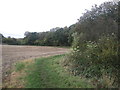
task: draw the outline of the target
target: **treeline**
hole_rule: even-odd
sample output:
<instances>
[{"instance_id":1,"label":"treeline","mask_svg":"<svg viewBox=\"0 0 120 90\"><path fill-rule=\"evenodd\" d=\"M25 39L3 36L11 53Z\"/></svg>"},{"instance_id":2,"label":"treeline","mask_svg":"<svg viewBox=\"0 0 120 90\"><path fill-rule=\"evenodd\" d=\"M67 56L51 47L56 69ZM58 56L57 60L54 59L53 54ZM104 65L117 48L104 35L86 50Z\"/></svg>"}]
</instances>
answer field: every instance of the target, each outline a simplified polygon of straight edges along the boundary
<instances>
[{"instance_id":1,"label":"treeline","mask_svg":"<svg viewBox=\"0 0 120 90\"><path fill-rule=\"evenodd\" d=\"M3 43L17 45L32 45L49 46L71 46L72 44L75 32L77 32L79 34L83 33L85 37L84 37L86 41L92 40L90 41L98 40L99 37L104 34L110 34L112 33L117 35L118 36L119 36L118 31L118 21L119 15L118 11L118 7L115 3L111 2L106 2L108 3L101 4L99 7L96 5L95 4L89 12L87 9L86 13L83 14L78 21L78 22L68 27L61 28L59 27L54 28L49 31L45 32L25 32L24 35L26 37L19 39L9 37L7 38L2 35L1 35L3 39L2 40Z\"/></svg>"},{"instance_id":2,"label":"treeline","mask_svg":"<svg viewBox=\"0 0 120 90\"><path fill-rule=\"evenodd\" d=\"M106 2L102 4L99 6L96 5L92 7L93 8L89 11L85 11L87 12L82 15L76 25L75 29L75 33L73 33L74 38L72 46L73 47L73 51L67 56L64 62L64 66L69 68L67 69L74 75L79 75L80 77L84 77L86 78L97 87L99 88L108 87L119 87L120 85L120 62L119 58L120 54L120 38L119 27L118 29L120 22L120 14L119 16L120 9L117 7L120 7L120 0L118 3L112 2Z\"/></svg>"},{"instance_id":3,"label":"treeline","mask_svg":"<svg viewBox=\"0 0 120 90\"><path fill-rule=\"evenodd\" d=\"M118 7L115 3L111 2L106 2L108 3L101 4L99 7L96 5L92 7L91 11L88 11L87 9L86 13L83 14L83 16L81 16L77 23L70 26L71 27L66 27L62 28L58 27L54 28L49 31L45 32L25 32L25 37L20 39L12 38L9 36L8 38L4 37L1 33L2 38L2 42L8 44L28 45L34 45L57 46L70 46L72 44L74 32L77 32L79 34L82 32L84 35L87 41L92 40L90 41L98 40L99 37L104 34L111 34L111 33L115 34L119 37L118 31L118 27L119 15Z\"/></svg>"},{"instance_id":4,"label":"treeline","mask_svg":"<svg viewBox=\"0 0 120 90\"><path fill-rule=\"evenodd\" d=\"M21 39L12 38L9 36L8 38L4 37L1 33L0 36L0 37L2 41L2 44L15 45L20 45L21 43L20 44Z\"/></svg>"},{"instance_id":5,"label":"treeline","mask_svg":"<svg viewBox=\"0 0 120 90\"><path fill-rule=\"evenodd\" d=\"M59 27L51 29L50 31L37 33L38 32L25 32L25 38L22 40L24 40L24 44L30 45L34 45L47 46L70 46L72 41L72 36L71 36L73 31L74 30L70 28L74 28L74 25L70 26L72 27L66 28L68 27L60 28Z\"/></svg>"},{"instance_id":6,"label":"treeline","mask_svg":"<svg viewBox=\"0 0 120 90\"><path fill-rule=\"evenodd\" d=\"M28 32L28 31L24 33L25 37L20 39L13 38L9 37L8 38L4 37L1 33L2 38L2 42L3 44L16 45L32 45L47 46L71 46L73 39L72 34L74 31L75 25L71 25L70 27L58 28L60 27L53 28L49 31L45 32Z\"/></svg>"}]
</instances>

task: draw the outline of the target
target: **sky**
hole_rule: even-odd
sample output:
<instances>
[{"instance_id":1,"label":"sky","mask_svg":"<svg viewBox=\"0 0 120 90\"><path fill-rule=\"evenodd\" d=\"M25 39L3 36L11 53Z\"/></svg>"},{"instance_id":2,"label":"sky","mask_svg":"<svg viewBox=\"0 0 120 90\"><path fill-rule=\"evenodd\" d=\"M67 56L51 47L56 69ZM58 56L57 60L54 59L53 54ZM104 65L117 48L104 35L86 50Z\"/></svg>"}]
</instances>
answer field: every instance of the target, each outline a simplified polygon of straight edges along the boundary
<instances>
[{"instance_id":1,"label":"sky","mask_svg":"<svg viewBox=\"0 0 120 90\"><path fill-rule=\"evenodd\" d=\"M39 32L48 31L52 28L59 27L63 27L67 26L68 27L73 24L77 22L77 19L79 19L85 11L85 9L90 10L92 6L92 5L96 4L99 5L104 2L107 1L112 1L110 0L0 0L0 33L1 33L6 37L10 36L12 37L19 38L23 38L24 36L25 31L34 32Z\"/></svg>"}]
</instances>

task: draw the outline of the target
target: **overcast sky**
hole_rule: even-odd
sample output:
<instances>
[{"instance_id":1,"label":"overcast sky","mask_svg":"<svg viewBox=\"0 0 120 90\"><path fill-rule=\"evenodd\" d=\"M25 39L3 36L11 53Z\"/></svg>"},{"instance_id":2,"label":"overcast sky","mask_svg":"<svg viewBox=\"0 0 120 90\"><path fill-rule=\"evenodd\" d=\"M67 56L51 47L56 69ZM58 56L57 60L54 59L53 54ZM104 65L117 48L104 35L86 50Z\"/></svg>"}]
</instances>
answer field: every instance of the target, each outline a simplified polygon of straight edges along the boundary
<instances>
[{"instance_id":1,"label":"overcast sky","mask_svg":"<svg viewBox=\"0 0 120 90\"><path fill-rule=\"evenodd\" d=\"M83 12L84 14L85 10L86 9L90 10L92 5L96 4L99 5L104 2L107 1L111 1L109 0L0 0L0 33L2 33L5 37L9 36L13 37L18 38L24 37L24 33L25 31L36 32L48 31L49 30L52 28L58 27L62 27L69 26L77 22L77 19L79 19Z\"/></svg>"}]
</instances>

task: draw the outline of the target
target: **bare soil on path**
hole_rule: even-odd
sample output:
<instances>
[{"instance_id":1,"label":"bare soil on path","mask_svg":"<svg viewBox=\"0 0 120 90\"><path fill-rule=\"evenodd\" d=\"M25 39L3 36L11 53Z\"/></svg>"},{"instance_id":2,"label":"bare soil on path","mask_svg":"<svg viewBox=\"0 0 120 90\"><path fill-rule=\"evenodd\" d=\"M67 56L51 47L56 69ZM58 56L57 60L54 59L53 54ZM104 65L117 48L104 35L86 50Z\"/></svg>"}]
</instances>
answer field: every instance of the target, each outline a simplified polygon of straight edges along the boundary
<instances>
[{"instance_id":1,"label":"bare soil on path","mask_svg":"<svg viewBox=\"0 0 120 90\"><path fill-rule=\"evenodd\" d=\"M5 76L6 78L9 73L10 72L6 72L11 68L11 65L17 61L22 60L28 59L32 59L40 57L52 56L61 54L65 54L65 53L69 52L69 49L63 48L52 47L44 46L27 46L11 45L2 45L2 67L3 79Z\"/></svg>"}]
</instances>

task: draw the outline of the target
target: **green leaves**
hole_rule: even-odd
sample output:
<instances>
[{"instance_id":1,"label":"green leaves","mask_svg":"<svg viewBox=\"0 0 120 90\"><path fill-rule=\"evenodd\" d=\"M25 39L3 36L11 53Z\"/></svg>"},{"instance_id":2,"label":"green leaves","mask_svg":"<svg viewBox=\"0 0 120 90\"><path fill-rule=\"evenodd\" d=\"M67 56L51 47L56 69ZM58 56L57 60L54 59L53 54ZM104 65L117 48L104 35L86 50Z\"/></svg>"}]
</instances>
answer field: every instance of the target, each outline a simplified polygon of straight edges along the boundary
<instances>
[{"instance_id":1,"label":"green leaves","mask_svg":"<svg viewBox=\"0 0 120 90\"><path fill-rule=\"evenodd\" d=\"M106 35L102 36L97 42L88 41L84 42L76 42L78 43L74 45L79 45L75 47L74 49L73 47L73 52L66 58L69 58L65 60L67 60L67 63L71 63L73 64L68 64L71 70L73 70L74 74L75 75L79 75L83 76L87 78L95 78L99 79L103 78L103 74L105 74L109 77L113 78L114 79L118 86L118 81L115 80L118 80L119 78L118 74L119 72L119 67L120 65L117 58L118 56L118 52L117 54L118 49L118 45L117 41L118 42L116 37L114 36L107 36ZM84 47L81 46L84 45ZM117 65L117 69L116 67Z\"/></svg>"}]
</instances>

